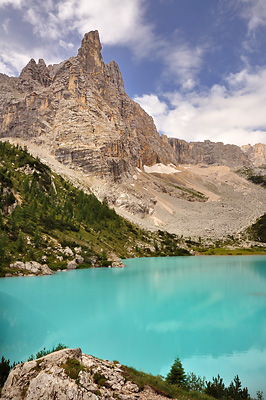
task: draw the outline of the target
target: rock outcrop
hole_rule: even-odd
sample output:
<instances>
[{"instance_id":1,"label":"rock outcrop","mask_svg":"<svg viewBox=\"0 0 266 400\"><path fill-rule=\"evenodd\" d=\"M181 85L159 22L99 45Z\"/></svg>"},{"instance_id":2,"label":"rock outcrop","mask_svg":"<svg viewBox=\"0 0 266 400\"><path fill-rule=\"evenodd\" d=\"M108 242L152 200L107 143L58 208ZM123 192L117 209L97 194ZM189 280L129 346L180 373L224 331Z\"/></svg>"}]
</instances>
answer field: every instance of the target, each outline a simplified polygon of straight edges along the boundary
<instances>
[{"instance_id":1,"label":"rock outcrop","mask_svg":"<svg viewBox=\"0 0 266 400\"><path fill-rule=\"evenodd\" d=\"M16 263L10 264L10 268L12 268L20 270L25 270L29 272L30 274L39 275L51 275L55 273L45 264L41 264L35 261L24 262L20 261L19 261L14 262Z\"/></svg>"},{"instance_id":2,"label":"rock outcrop","mask_svg":"<svg viewBox=\"0 0 266 400\"><path fill-rule=\"evenodd\" d=\"M77 56L73 57L57 66L47 67L42 59L37 63L32 59L17 78L10 78L0 73L0 137L20 137L34 142L45 147L61 162L79 168L92 175L112 177L116 180L130 172L133 167L141 167L145 165L151 165L159 161L164 162L173 160L173 154L170 145L162 145L162 140L157 131L152 118L136 103L127 96L120 71L116 63L112 61L108 65L103 62L98 32L94 31L85 35Z\"/></svg>"},{"instance_id":3,"label":"rock outcrop","mask_svg":"<svg viewBox=\"0 0 266 400\"><path fill-rule=\"evenodd\" d=\"M155 393L152 389L148 387L141 391L137 385L126 379L123 372L123 368L120 364L108 361L103 361L88 355L83 354L79 348L75 349L66 349L55 352L36 360L17 365L11 371L5 384L1 394L1 399L6 400L34 400L39 399L48 400L52 399L63 400L99 400L104 399L115 400L152 399L157 400L166 398Z\"/></svg>"},{"instance_id":4,"label":"rock outcrop","mask_svg":"<svg viewBox=\"0 0 266 400\"><path fill-rule=\"evenodd\" d=\"M252 164L252 165L257 167L262 165L266 165L266 145L261 143L258 143L253 146L249 145L241 146L241 150L246 154Z\"/></svg>"},{"instance_id":5,"label":"rock outcrop","mask_svg":"<svg viewBox=\"0 0 266 400\"><path fill-rule=\"evenodd\" d=\"M221 165L228 166L234 169L240 168L244 166L251 166L253 163L253 158L249 155L253 154L252 150L252 146L250 146L250 153L244 151L238 146L229 144L225 145L221 142L217 142L217 143L206 140L203 142L191 142L189 143L183 140L173 138L169 138L168 141L174 151L177 163L184 164L190 164L197 165L195 164L210 165ZM261 163L266 163L266 156L260 159ZM266 145L260 145L264 147L266 152Z\"/></svg>"}]
</instances>

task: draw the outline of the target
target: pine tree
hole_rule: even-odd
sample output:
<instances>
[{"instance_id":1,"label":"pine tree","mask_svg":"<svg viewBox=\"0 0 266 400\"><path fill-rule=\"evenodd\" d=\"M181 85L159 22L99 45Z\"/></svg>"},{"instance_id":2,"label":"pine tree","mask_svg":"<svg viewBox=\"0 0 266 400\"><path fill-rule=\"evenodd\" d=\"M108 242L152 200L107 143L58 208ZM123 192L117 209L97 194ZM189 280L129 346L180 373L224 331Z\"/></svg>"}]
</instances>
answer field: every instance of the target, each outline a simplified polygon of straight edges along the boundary
<instances>
[{"instance_id":1,"label":"pine tree","mask_svg":"<svg viewBox=\"0 0 266 400\"><path fill-rule=\"evenodd\" d=\"M17 251L22 252L23 252L25 244L24 241L24 236L22 232L21 231L18 235L17 242Z\"/></svg>"},{"instance_id":2,"label":"pine tree","mask_svg":"<svg viewBox=\"0 0 266 400\"><path fill-rule=\"evenodd\" d=\"M225 396L226 389L223 381L223 377L222 379L218 373L218 376L214 378L213 376L213 382L207 382L207 386L205 392L208 395L213 397L217 399L223 399Z\"/></svg>"},{"instance_id":3,"label":"pine tree","mask_svg":"<svg viewBox=\"0 0 266 400\"><path fill-rule=\"evenodd\" d=\"M182 387L185 387L186 385L186 375L183 367L181 362L179 358L177 357L174 362L174 363L171 368L171 369L166 378L166 381L169 383L178 385Z\"/></svg>"}]
</instances>

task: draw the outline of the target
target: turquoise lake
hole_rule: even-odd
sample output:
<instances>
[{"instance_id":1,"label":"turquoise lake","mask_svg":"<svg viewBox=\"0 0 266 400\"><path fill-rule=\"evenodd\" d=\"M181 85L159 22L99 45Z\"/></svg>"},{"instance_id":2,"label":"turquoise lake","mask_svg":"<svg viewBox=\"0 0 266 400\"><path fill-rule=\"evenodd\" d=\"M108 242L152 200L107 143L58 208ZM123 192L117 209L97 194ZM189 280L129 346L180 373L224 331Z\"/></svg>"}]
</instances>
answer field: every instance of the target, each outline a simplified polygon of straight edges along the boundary
<instances>
[{"instance_id":1,"label":"turquoise lake","mask_svg":"<svg viewBox=\"0 0 266 400\"><path fill-rule=\"evenodd\" d=\"M181 359L186 372L192 371L209 379L219 373L228 385L238 373L243 386L247 386L253 397L259 389L266 395L266 257L262 256L230 257L178 257L135 259L126 260L127 269L91 269L56 273L55 276L11 278L0 279L0 354L13 361L25 360L31 355L45 347L51 348L60 342L70 347L81 347L83 352L105 359L116 360L154 374L167 374L176 356Z\"/></svg>"}]
</instances>

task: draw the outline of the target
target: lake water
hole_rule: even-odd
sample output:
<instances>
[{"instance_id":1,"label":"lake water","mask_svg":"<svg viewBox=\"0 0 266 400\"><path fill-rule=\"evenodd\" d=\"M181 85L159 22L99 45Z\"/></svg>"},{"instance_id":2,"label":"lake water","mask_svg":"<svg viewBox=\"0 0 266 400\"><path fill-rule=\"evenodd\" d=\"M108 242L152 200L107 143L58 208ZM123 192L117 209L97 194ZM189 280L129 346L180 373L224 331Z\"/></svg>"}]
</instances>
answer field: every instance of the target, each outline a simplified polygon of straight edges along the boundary
<instances>
[{"instance_id":1,"label":"lake water","mask_svg":"<svg viewBox=\"0 0 266 400\"><path fill-rule=\"evenodd\" d=\"M266 256L240 257L186 257L131 259L125 261L127 269L91 269L56 273L55 276L11 278L0 279L0 354L13 361L24 360L44 347L51 348L60 342L70 347L81 347L83 352L105 359L118 360L122 363L156 374L166 375L177 355L181 360L186 372L191 371L210 379L219 373L228 385L238 373L243 385L248 387L251 394L255 395L257 390L262 390L266 395Z\"/></svg>"}]
</instances>

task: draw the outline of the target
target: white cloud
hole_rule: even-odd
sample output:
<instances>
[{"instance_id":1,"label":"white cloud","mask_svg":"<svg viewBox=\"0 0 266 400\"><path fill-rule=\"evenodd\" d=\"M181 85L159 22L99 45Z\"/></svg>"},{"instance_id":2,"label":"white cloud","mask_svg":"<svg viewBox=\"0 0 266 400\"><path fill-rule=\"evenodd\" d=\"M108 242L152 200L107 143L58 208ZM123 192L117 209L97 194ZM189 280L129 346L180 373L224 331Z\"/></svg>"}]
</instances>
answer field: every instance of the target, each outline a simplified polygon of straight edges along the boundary
<instances>
[{"instance_id":1,"label":"white cloud","mask_svg":"<svg viewBox=\"0 0 266 400\"><path fill-rule=\"evenodd\" d=\"M2 24L2 26L6 34L8 34L9 30L9 24L10 20L8 17L7 20L6 18Z\"/></svg>"},{"instance_id":2,"label":"white cloud","mask_svg":"<svg viewBox=\"0 0 266 400\"><path fill-rule=\"evenodd\" d=\"M8 67L8 65L6 65L6 63L1 60L1 56L0 58L0 73L1 73L5 74L9 76L12 75L13 71L13 70Z\"/></svg>"},{"instance_id":3,"label":"white cloud","mask_svg":"<svg viewBox=\"0 0 266 400\"><path fill-rule=\"evenodd\" d=\"M34 34L39 37L47 39L58 40L62 35L63 31L63 27L55 14L51 12L46 12L47 7L44 2L43 6L36 6L30 7L25 11L24 16L24 20L32 25ZM67 33L69 28L65 28L65 33Z\"/></svg>"},{"instance_id":4,"label":"white cloud","mask_svg":"<svg viewBox=\"0 0 266 400\"><path fill-rule=\"evenodd\" d=\"M172 45L164 46L162 53L164 57L165 69L165 74L171 77L176 77L178 81L182 83L182 88L190 90L195 86L196 83L194 79L197 74L199 70L201 65L204 52L203 48L190 46L186 43L179 42L174 48Z\"/></svg>"},{"instance_id":5,"label":"white cloud","mask_svg":"<svg viewBox=\"0 0 266 400\"><path fill-rule=\"evenodd\" d=\"M182 85L185 90L190 90L196 85L196 77L202 61L204 51L201 47L188 45L185 40L176 36L168 40L156 34L155 29L151 22L147 21L147 12L148 0L93 0L0 0L0 7L9 6L19 8L20 18L25 25L26 31L31 27L33 34L31 40L37 47L49 45L52 51L60 53L68 54L73 47L68 37L78 35L81 39L85 33L95 29L99 30L101 42L104 46L121 45L129 47L133 52L135 58L139 60L145 58L151 61L158 62L164 69L162 80L172 79ZM8 29L7 20L3 25L4 31ZM34 50L34 44L30 48Z\"/></svg>"},{"instance_id":6,"label":"white cloud","mask_svg":"<svg viewBox=\"0 0 266 400\"><path fill-rule=\"evenodd\" d=\"M1 49L0 62L0 72L4 73L8 75L14 75L17 70L21 70L29 61L32 57L27 56L27 54L15 50L11 50L0 42Z\"/></svg>"},{"instance_id":7,"label":"white cloud","mask_svg":"<svg viewBox=\"0 0 266 400\"><path fill-rule=\"evenodd\" d=\"M257 29L262 26L266 26L266 4L265 0L238 0L240 4L242 4L243 8L242 9L241 16L247 20L248 22L248 28L249 34L254 34Z\"/></svg>"},{"instance_id":8,"label":"white cloud","mask_svg":"<svg viewBox=\"0 0 266 400\"><path fill-rule=\"evenodd\" d=\"M134 100L137 102L141 103L142 107L146 110L147 113L154 116L158 116L160 117L167 114L168 109L167 105L163 102L160 101L156 95L150 94L152 95L144 95L141 97L136 97Z\"/></svg>"},{"instance_id":9,"label":"white cloud","mask_svg":"<svg viewBox=\"0 0 266 400\"><path fill-rule=\"evenodd\" d=\"M145 21L145 15L147 0L114 0L111 2L108 0L58 0L47 0L44 2L39 0L0 0L0 7L11 7L19 8L19 13L17 16L25 26L25 32L29 32L30 27L33 34L29 39L28 46L31 41L31 59L39 46L50 47L53 52L58 52L58 56L65 49L65 53L74 47L69 39L70 35L74 37L78 35L81 39L86 32L97 29L100 33L100 38L103 45L122 45L130 47L138 57L147 57L154 48L154 44L156 41L152 26ZM3 32L8 30L8 20L2 22ZM15 69L19 62L12 65L11 69ZM3 47L1 50L2 57L5 58Z\"/></svg>"},{"instance_id":10,"label":"white cloud","mask_svg":"<svg viewBox=\"0 0 266 400\"><path fill-rule=\"evenodd\" d=\"M147 38L151 36L152 27L144 22L144 17L146 0L112 0L112 3L108 0L73 0L53 2L52 0L48 2L34 2L30 0L24 8L24 19L33 26L34 33L44 38L55 39L62 39L70 33L76 32L82 37L85 33L96 29L100 31L102 43L106 45L123 44L134 46L141 45Z\"/></svg>"},{"instance_id":11,"label":"white cloud","mask_svg":"<svg viewBox=\"0 0 266 400\"><path fill-rule=\"evenodd\" d=\"M101 38L103 43L111 45L114 44L125 44L134 41L134 35L136 38L139 34L137 29L143 29L143 14L144 0L114 0L111 2L108 0L97 0L97 2L93 0L80 0L76 5L74 12L69 18L74 20L74 26L82 36L86 32L92 29L98 29L101 33ZM73 12L73 3L71 6Z\"/></svg>"},{"instance_id":12,"label":"white cloud","mask_svg":"<svg viewBox=\"0 0 266 400\"><path fill-rule=\"evenodd\" d=\"M0 0L0 8L3 8L7 6L12 6L14 8L21 8L23 3L23 0Z\"/></svg>"},{"instance_id":13,"label":"white cloud","mask_svg":"<svg viewBox=\"0 0 266 400\"><path fill-rule=\"evenodd\" d=\"M215 85L207 93L199 94L193 92L189 94L171 93L165 94L160 98L154 95L146 95L135 99L148 112L153 116L158 129L162 133L166 134L169 137L175 137L189 141L201 141L209 139L216 142L220 141L239 145L246 144L254 144L260 142L266 143L266 115L265 111L266 97L266 69L262 69L256 73L250 73L247 71L242 71L237 74L231 74L227 79L227 86Z\"/></svg>"},{"instance_id":14,"label":"white cloud","mask_svg":"<svg viewBox=\"0 0 266 400\"><path fill-rule=\"evenodd\" d=\"M74 48L74 44L72 43L68 43L62 40L59 41L60 46L64 48L65 49L72 49Z\"/></svg>"},{"instance_id":15,"label":"white cloud","mask_svg":"<svg viewBox=\"0 0 266 400\"><path fill-rule=\"evenodd\" d=\"M15 76L27 65L31 58L33 58L37 61L41 58L45 59L47 64L53 64L61 62L62 60L58 55L52 52L49 46L45 47L37 47L31 50L28 50L20 46L14 46L10 51L10 46L5 42L0 40L0 46L1 50L0 59L0 72L11 76L11 75Z\"/></svg>"}]
</instances>

